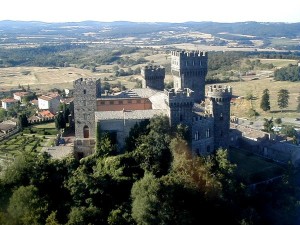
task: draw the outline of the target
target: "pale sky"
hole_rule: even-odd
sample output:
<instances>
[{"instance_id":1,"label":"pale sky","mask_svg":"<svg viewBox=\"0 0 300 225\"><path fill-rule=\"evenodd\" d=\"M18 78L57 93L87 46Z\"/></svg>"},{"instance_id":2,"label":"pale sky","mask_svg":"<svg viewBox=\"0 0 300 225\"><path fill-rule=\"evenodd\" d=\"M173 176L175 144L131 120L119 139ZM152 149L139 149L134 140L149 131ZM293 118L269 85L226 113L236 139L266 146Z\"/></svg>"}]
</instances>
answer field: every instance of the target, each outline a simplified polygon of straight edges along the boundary
<instances>
[{"instance_id":1,"label":"pale sky","mask_svg":"<svg viewBox=\"0 0 300 225\"><path fill-rule=\"evenodd\" d=\"M242 0L174 0L170 1L166 0L150 0L146 1L140 0L2 0L0 6L0 20L14 20L33 21L56 22L73 22L89 20L112 22L110 21L156 22L179 22L194 21L199 22L203 21L224 22L243 22L247 21L268 22L287 22L289 23L300 22L300 0L250 0L246 1Z\"/></svg>"}]
</instances>

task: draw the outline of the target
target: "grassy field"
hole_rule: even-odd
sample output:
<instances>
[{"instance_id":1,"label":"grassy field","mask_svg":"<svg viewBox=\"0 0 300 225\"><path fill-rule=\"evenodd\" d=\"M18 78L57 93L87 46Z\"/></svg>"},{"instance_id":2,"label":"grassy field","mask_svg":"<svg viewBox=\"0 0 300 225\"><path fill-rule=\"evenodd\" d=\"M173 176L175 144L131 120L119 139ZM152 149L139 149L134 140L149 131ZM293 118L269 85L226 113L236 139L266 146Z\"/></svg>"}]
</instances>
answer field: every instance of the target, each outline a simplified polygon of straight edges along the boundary
<instances>
[{"instance_id":1,"label":"grassy field","mask_svg":"<svg viewBox=\"0 0 300 225\"><path fill-rule=\"evenodd\" d=\"M254 97L254 99L250 101L245 99L240 99L236 100L236 104L231 106L231 114L240 117L248 117L249 115L248 111L251 107L257 111L261 117L267 117L285 117L292 118L299 117L299 113L296 112L297 104L297 98L300 92L299 86L300 86L299 82L275 81L271 78L261 78L263 79L228 83L224 83L223 85L230 85L233 89L233 95L237 97L240 96L246 97L250 92ZM277 98L279 89L287 89L290 94L289 103L289 107L281 111L277 104ZM260 109L260 104L262 95L264 89L269 89L270 96L270 100L271 112L265 112Z\"/></svg>"},{"instance_id":2,"label":"grassy field","mask_svg":"<svg viewBox=\"0 0 300 225\"><path fill-rule=\"evenodd\" d=\"M264 159L260 157L239 149L233 149L233 148L229 150L229 157L232 163L236 164L237 165L237 169L236 171L239 177L245 182L249 184L258 182L266 180L274 177L279 176L284 172L284 168L270 161Z\"/></svg>"}]
</instances>

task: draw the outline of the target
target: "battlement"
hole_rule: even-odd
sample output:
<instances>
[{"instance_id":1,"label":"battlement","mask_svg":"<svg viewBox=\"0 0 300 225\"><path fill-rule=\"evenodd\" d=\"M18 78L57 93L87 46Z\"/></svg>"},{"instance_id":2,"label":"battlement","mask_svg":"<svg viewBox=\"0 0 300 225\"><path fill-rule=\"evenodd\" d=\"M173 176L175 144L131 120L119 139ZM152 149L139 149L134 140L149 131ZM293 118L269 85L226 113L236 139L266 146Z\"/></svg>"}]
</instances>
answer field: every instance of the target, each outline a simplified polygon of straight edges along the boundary
<instances>
[{"instance_id":1,"label":"battlement","mask_svg":"<svg viewBox=\"0 0 300 225\"><path fill-rule=\"evenodd\" d=\"M165 68L158 66L154 66L150 65L152 66L146 66L142 68L141 73L143 77L165 77Z\"/></svg>"},{"instance_id":2,"label":"battlement","mask_svg":"<svg viewBox=\"0 0 300 225\"><path fill-rule=\"evenodd\" d=\"M231 86L223 85L210 85L208 88L207 97L216 98L231 98L232 94L232 88Z\"/></svg>"},{"instance_id":3,"label":"battlement","mask_svg":"<svg viewBox=\"0 0 300 225\"><path fill-rule=\"evenodd\" d=\"M80 78L74 81L73 82L74 86L89 85L101 84L100 83L100 79L96 78Z\"/></svg>"},{"instance_id":4,"label":"battlement","mask_svg":"<svg viewBox=\"0 0 300 225\"><path fill-rule=\"evenodd\" d=\"M171 51L171 56L174 56L182 58L182 59L187 58L206 58L208 57L208 53L203 51L192 51L188 52L184 51Z\"/></svg>"},{"instance_id":5,"label":"battlement","mask_svg":"<svg viewBox=\"0 0 300 225\"><path fill-rule=\"evenodd\" d=\"M187 88L183 89L185 90L174 90L176 89L165 90L164 93L166 94L167 98L166 103L170 106L176 106L189 105L193 105L194 103L193 92L191 89Z\"/></svg>"}]
</instances>

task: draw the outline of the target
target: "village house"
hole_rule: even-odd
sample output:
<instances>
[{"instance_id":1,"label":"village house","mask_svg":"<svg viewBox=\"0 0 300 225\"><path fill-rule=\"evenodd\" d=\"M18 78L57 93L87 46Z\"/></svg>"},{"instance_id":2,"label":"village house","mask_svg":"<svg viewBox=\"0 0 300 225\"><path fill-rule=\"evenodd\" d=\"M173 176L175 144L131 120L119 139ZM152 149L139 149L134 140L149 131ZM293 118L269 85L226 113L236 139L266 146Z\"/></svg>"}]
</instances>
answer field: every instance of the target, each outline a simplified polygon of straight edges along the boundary
<instances>
[{"instance_id":1,"label":"village house","mask_svg":"<svg viewBox=\"0 0 300 225\"><path fill-rule=\"evenodd\" d=\"M14 99L20 101L18 102L23 102L25 96L27 96L31 93L29 92L17 92L13 94L13 97Z\"/></svg>"},{"instance_id":2,"label":"village house","mask_svg":"<svg viewBox=\"0 0 300 225\"><path fill-rule=\"evenodd\" d=\"M3 99L2 102L2 108L6 110L7 110L12 107L19 102L18 101L18 100L13 99L9 98L5 99Z\"/></svg>"},{"instance_id":3,"label":"village house","mask_svg":"<svg viewBox=\"0 0 300 225\"><path fill-rule=\"evenodd\" d=\"M60 97L57 93L57 95L42 95L38 97L38 108L41 110L49 110L51 113L56 114L58 112L60 103Z\"/></svg>"}]
</instances>

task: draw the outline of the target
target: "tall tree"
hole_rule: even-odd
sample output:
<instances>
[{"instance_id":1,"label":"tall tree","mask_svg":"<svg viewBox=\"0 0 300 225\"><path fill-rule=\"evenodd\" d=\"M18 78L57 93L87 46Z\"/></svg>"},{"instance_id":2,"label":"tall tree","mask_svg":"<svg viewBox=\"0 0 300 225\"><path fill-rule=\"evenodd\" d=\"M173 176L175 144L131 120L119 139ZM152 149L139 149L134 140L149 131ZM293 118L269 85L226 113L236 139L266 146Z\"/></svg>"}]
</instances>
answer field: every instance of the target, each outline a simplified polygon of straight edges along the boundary
<instances>
[{"instance_id":1,"label":"tall tree","mask_svg":"<svg viewBox=\"0 0 300 225\"><path fill-rule=\"evenodd\" d=\"M59 112L55 118L55 125L57 130L59 130L65 128L66 128L66 121L62 112Z\"/></svg>"},{"instance_id":2,"label":"tall tree","mask_svg":"<svg viewBox=\"0 0 300 225\"><path fill-rule=\"evenodd\" d=\"M262 99L261 98L260 108L264 111L266 111L270 110L270 99L269 90L267 89L266 88L263 92Z\"/></svg>"},{"instance_id":3,"label":"tall tree","mask_svg":"<svg viewBox=\"0 0 300 225\"><path fill-rule=\"evenodd\" d=\"M297 98L297 112L300 112L300 92Z\"/></svg>"},{"instance_id":4,"label":"tall tree","mask_svg":"<svg viewBox=\"0 0 300 225\"><path fill-rule=\"evenodd\" d=\"M20 114L18 117L18 120L20 128L23 129L23 128L28 126L29 122L28 124L28 120L26 114L22 113L24 114Z\"/></svg>"},{"instance_id":5,"label":"tall tree","mask_svg":"<svg viewBox=\"0 0 300 225\"><path fill-rule=\"evenodd\" d=\"M289 103L289 91L286 89L280 89L278 93L278 100L277 98L278 105L281 110L281 112L283 108L287 108Z\"/></svg>"}]
</instances>

